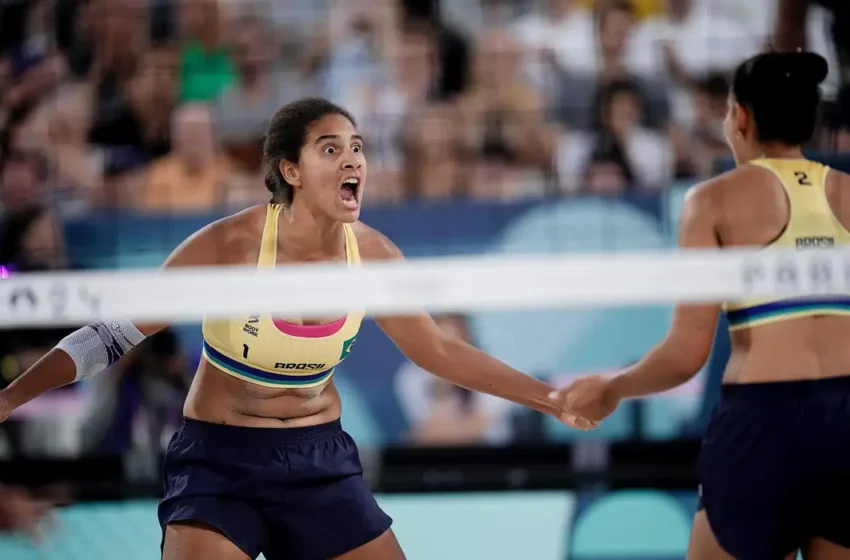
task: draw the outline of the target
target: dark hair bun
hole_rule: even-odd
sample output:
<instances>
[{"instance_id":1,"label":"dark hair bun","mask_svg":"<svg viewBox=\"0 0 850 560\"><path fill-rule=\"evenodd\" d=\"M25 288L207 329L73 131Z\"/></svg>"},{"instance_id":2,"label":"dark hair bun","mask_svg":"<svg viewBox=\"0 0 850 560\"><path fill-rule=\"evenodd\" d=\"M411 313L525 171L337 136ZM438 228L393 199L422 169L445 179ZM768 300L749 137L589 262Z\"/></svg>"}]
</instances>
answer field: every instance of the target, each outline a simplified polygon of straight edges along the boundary
<instances>
[{"instance_id":1,"label":"dark hair bun","mask_svg":"<svg viewBox=\"0 0 850 560\"><path fill-rule=\"evenodd\" d=\"M763 89L776 87L781 88L792 88L796 90L816 89L826 78L828 73L828 64L824 57L814 52L800 52L787 53L765 53L754 58L750 70L750 77L757 84L761 84Z\"/></svg>"},{"instance_id":2,"label":"dark hair bun","mask_svg":"<svg viewBox=\"0 0 850 560\"><path fill-rule=\"evenodd\" d=\"M789 145L802 145L810 140L815 131L821 97L820 86L828 74L828 66L826 60L818 54L810 52L776 53L772 52L755 56L742 63L735 71L732 88L736 100L750 111L755 121L758 141L763 142L779 142Z\"/></svg>"}]
</instances>

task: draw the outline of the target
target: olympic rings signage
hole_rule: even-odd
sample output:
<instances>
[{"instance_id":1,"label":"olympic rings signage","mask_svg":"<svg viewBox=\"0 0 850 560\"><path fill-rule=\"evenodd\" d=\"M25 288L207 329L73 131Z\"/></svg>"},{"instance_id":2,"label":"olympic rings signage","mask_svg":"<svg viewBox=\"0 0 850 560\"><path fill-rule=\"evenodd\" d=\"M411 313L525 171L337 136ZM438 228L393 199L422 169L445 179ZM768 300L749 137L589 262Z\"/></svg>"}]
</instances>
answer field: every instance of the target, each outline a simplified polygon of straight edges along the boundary
<instances>
[{"instance_id":1,"label":"olympic rings signage","mask_svg":"<svg viewBox=\"0 0 850 560\"><path fill-rule=\"evenodd\" d=\"M13 321L23 323L61 323L82 315L98 316L101 309L101 297L92 287L72 277L50 280L44 277L34 279L26 276L12 277L0 280L0 315Z\"/></svg>"}]
</instances>

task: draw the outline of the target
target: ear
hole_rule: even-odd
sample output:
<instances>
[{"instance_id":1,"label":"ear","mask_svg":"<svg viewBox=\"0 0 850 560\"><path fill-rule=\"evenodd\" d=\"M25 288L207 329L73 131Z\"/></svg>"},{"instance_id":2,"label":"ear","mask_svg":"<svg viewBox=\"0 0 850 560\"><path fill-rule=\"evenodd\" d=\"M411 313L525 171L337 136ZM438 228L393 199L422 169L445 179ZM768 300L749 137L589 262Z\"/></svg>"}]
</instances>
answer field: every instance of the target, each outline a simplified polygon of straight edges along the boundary
<instances>
[{"instance_id":1,"label":"ear","mask_svg":"<svg viewBox=\"0 0 850 560\"><path fill-rule=\"evenodd\" d=\"M295 188L300 188L302 183L301 180L299 167L295 164L286 160L281 160L279 164L279 169L283 177L287 183Z\"/></svg>"}]
</instances>

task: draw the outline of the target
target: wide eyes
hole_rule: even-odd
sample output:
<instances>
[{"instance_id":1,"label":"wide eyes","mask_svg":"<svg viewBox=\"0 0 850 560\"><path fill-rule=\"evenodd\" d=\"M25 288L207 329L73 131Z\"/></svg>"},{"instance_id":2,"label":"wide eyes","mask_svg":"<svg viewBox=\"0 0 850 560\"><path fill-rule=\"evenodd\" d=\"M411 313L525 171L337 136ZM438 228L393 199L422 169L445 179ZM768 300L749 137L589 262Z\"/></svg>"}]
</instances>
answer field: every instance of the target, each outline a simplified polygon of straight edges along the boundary
<instances>
[{"instance_id":1,"label":"wide eyes","mask_svg":"<svg viewBox=\"0 0 850 560\"><path fill-rule=\"evenodd\" d=\"M332 145L327 145L323 150L324 154L332 156L337 155L341 152L341 149L336 146ZM352 150L355 154L359 154L363 152L363 148L360 144L356 144L352 146Z\"/></svg>"}]
</instances>

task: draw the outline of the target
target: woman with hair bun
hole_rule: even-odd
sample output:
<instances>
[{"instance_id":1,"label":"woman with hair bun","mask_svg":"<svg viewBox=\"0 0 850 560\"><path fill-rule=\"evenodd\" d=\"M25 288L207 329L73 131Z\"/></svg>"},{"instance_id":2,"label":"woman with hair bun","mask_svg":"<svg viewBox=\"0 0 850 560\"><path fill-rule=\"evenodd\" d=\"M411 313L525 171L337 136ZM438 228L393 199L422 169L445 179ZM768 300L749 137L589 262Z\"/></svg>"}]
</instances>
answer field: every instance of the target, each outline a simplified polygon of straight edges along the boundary
<instances>
[{"instance_id":1,"label":"woman with hair bun","mask_svg":"<svg viewBox=\"0 0 850 560\"><path fill-rule=\"evenodd\" d=\"M636 364L615 375L584 377L556 394L568 412L597 423L612 413L622 399L661 393L689 381L704 365L712 347L719 313L726 312L733 347L724 376L722 398L707 428L699 461L700 506L695 518L688 555L689 560L793 560L800 550L806 560L850 559L850 297L822 297L680 305L675 310L671 328L665 339ZM801 146L813 136L820 100L820 85L827 75L827 61L812 52L761 54L742 63L735 73L723 130L737 162L737 168L693 188L686 198L680 221L680 246L685 248L770 247L805 249L850 247L850 177L804 157Z\"/></svg>"}]
</instances>

